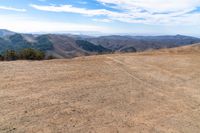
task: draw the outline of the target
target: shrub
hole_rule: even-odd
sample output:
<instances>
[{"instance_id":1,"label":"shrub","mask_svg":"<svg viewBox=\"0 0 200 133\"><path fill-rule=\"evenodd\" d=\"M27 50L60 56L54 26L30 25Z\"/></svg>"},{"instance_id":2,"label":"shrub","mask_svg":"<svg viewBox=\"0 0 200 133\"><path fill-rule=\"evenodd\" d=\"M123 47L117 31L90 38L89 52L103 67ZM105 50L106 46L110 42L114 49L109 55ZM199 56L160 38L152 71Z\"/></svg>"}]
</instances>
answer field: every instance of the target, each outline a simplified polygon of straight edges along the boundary
<instances>
[{"instance_id":1,"label":"shrub","mask_svg":"<svg viewBox=\"0 0 200 133\"><path fill-rule=\"evenodd\" d=\"M57 59L52 55L49 55L47 58L47 60Z\"/></svg>"},{"instance_id":2,"label":"shrub","mask_svg":"<svg viewBox=\"0 0 200 133\"><path fill-rule=\"evenodd\" d=\"M3 55L0 54L0 61L6 60L7 61L11 61L20 59L23 60L41 60L45 59L45 53L39 50L30 48L28 48L17 52L13 50L7 50L7 51L3 53ZM52 56L51 58L53 58Z\"/></svg>"},{"instance_id":3,"label":"shrub","mask_svg":"<svg viewBox=\"0 0 200 133\"><path fill-rule=\"evenodd\" d=\"M4 60L11 61L19 59L18 58L18 57L17 53L13 50L7 50L4 54Z\"/></svg>"},{"instance_id":4,"label":"shrub","mask_svg":"<svg viewBox=\"0 0 200 133\"><path fill-rule=\"evenodd\" d=\"M19 57L20 59L29 60L41 60L45 58L45 53L41 51L35 49L29 48L28 49L24 49L19 52Z\"/></svg>"},{"instance_id":5,"label":"shrub","mask_svg":"<svg viewBox=\"0 0 200 133\"><path fill-rule=\"evenodd\" d=\"M3 61L4 59L4 55L3 57L0 53L0 61Z\"/></svg>"}]
</instances>

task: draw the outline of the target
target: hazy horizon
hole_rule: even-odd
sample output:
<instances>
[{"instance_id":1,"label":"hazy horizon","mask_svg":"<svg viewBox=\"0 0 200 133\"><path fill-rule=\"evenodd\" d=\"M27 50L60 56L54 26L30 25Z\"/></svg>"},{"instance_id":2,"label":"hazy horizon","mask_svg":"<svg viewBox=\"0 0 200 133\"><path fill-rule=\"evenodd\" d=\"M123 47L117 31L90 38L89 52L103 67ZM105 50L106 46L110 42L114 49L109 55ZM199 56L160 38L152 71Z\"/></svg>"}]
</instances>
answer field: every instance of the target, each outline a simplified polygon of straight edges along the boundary
<instances>
[{"instance_id":1,"label":"hazy horizon","mask_svg":"<svg viewBox=\"0 0 200 133\"><path fill-rule=\"evenodd\" d=\"M0 29L1 30L7 30L11 32L22 34L36 34L40 35L47 34L58 34L69 35L67 34L72 35L78 35L82 36L81 35L98 37L99 36L145 36L143 37L148 36L153 36L151 37L158 36L174 36L178 35L185 36L189 36L193 37L200 38L200 34L198 37L198 35L194 36L196 35L178 34L165 34L159 33L161 34L145 33L139 33L141 34L137 33L106 33L95 31L90 32L92 31L63 31L47 32L43 31L35 32L17 32L12 30L6 29Z\"/></svg>"}]
</instances>

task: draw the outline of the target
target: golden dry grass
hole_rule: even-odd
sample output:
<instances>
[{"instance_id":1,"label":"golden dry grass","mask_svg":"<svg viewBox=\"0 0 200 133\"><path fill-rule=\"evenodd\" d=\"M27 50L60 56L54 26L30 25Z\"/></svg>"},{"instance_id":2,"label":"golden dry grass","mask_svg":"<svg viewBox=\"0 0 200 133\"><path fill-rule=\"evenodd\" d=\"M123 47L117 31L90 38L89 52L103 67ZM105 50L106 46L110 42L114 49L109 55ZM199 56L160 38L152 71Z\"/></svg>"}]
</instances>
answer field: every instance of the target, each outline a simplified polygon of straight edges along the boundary
<instances>
[{"instance_id":1,"label":"golden dry grass","mask_svg":"<svg viewBox=\"0 0 200 133\"><path fill-rule=\"evenodd\" d=\"M197 52L191 53L183 52L164 52L152 52L144 54L124 54L83 57L70 60L37 61L31 62L27 61L5 62L0 62L0 133L6 133L10 132L19 133L33 133L37 132L42 133L105 133L170 133L200 133L200 54Z\"/></svg>"}]
</instances>

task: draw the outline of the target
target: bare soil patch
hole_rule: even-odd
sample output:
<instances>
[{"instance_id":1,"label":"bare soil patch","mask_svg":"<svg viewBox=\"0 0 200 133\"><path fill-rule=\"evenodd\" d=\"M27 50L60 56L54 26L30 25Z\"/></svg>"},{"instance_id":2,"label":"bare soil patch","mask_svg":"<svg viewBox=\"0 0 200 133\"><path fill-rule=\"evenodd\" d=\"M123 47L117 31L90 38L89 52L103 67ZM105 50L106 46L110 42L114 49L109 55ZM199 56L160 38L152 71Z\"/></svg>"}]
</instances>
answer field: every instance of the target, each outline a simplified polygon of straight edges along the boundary
<instances>
[{"instance_id":1,"label":"bare soil patch","mask_svg":"<svg viewBox=\"0 0 200 133\"><path fill-rule=\"evenodd\" d=\"M200 133L200 54L197 52L193 53L168 53L163 54L159 53L139 54L125 54L84 57L68 60L37 61L31 62L27 61L5 62L0 62L0 133L6 133L12 132L21 133L33 133L37 132L44 133L90 133L158 133Z\"/></svg>"}]
</instances>

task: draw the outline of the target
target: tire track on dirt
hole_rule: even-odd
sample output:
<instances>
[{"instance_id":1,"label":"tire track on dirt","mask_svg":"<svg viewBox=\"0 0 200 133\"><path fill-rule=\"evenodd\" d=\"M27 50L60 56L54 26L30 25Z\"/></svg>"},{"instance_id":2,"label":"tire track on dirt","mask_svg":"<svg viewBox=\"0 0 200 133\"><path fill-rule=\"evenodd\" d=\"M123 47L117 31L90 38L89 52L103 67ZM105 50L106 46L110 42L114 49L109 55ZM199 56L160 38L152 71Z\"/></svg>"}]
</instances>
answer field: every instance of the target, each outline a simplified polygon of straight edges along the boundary
<instances>
[{"instance_id":1,"label":"tire track on dirt","mask_svg":"<svg viewBox=\"0 0 200 133\"><path fill-rule=\"evenodd\" d=\"M131 69L132 68L130 68L123 62L119 60L115 59L111 57L106 57L109 59L115 62L117 67L121 68L121 70L123 70L126 74L140 83L147 86L147 87L144 86L145 89L151 91L152 91L156 94L161 95L159 96L164 96L165 98L169 100L170 98L171 100L171 96L169 92L163 88L161 87L156 86L151 83L149 83L149 82L142 79L137 76L137 74L134 75ZM197 101L196 104L198 104L197 108L193 109L195 108L192 109L193 111L198 110L200 106L199 107L200 103L199 105ZM179 113L179 114L183 114L188 112L181 112L183 113ZM178 98L182 99L183 97L181 96ZM149 67L151 67L150 65Z\"/></svg>"},{"instance_id":2,"label":"tire track on dirt","mask_svg":"<svg viewBox=\"0 0 200 133\"><path fill-rule=\"evenodd\" d=\"M140 83L147 86L148 87L150 87L152 91L153 88L157 90L160 90L161 88L155 86L148 82L143 79L142 79L137 76L132 74L132 72L130 72L131 70L128 66L124 65L124 63L119 60L115 59L111 57L106 57L109 59L115 62L116 66L117 66L122 70L130 77L134 79Z\"/></svg>"}]
</instances>

